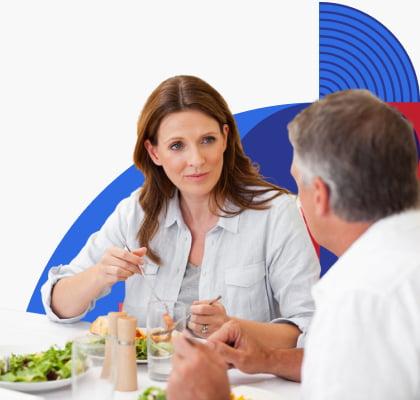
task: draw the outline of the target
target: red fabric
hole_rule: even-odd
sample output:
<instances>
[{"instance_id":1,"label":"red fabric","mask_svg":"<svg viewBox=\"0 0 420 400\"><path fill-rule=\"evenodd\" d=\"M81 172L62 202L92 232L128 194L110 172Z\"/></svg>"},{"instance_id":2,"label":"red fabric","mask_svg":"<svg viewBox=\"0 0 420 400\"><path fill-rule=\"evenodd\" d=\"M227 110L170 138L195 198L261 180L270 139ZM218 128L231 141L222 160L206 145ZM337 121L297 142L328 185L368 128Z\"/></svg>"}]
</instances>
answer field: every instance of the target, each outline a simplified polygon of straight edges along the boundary
<instances>
[{"instance_id":1,"label":"red fabric","mask_svg":"<svg viewBox=\"0 0 420 400\"><path fill-rule=\"evenodd\" d=\"M406 103L388 103L392 106L399 110L413 125L416 132L419 143L420 143L420 102L408 102ZM420 179L420 161L418 167L418 176Z\"/></svg>"},{"instance_id":2,"label":"red fabric","mask_svg":"<svg viewBox=\"0 0 420 400\"><path fill-rule=\"evenodd\" d=\"M306 218L304 214L303 210L300 206L300 210L302 215L305 222L306 227L311 239L313 245L317 254L318 258L320 258L320 245L317 243L312 234L307 223Z\"/></svg>"}]
</instances>

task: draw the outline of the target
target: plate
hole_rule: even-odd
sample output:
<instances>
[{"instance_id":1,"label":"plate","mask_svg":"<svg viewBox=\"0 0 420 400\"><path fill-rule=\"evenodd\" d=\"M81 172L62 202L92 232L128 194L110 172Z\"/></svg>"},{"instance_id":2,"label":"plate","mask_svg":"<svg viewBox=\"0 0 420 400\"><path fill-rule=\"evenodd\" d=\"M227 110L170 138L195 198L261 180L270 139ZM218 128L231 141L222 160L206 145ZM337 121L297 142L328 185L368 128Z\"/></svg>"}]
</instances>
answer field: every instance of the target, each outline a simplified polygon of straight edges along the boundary
<instances>
[{"instance_id":1,"label":"plate","mask_svg":"<svg viewBox=\"0 0 420 400\"><path fill-rule=\"evenodd\" d=\"M278 400L278 396L273 392L253 387L245 385L241 385L241 386L234 387L230 390L237 396L243 395L245 398L255 400Z\"/></svg>"},{"instance_id":2,"label":"plate","mask_svg":"<svg viewBox=\"0 0 420 400\"><path fill-rule=\"evenodd\" d=\"M14 390L26 392L33 392L48 391L64 387L71 384L71 378L64 379L52 381L40 382L8 382L0 381L0 387L5 387L3 388Z\"/></svg>"},{"instance_id":3,"label":"plate","mask_svg":"<svg viewBox=\"0 0 420 400\"><path fill-rule=\"evenodd\" d=\"M10 382L0 381L0 386L7 389L20 391L27 392L31 392L48 391L64 387L71 384L71 377L69 378L52 381L36 382ZM25 354L37 352L46 350L51 346L42 346L35 344L29 345L13 345L9 346L1 345L0 348L0 356L7 356L12 353L17 354Z\"/></svg>"}]
</instances>

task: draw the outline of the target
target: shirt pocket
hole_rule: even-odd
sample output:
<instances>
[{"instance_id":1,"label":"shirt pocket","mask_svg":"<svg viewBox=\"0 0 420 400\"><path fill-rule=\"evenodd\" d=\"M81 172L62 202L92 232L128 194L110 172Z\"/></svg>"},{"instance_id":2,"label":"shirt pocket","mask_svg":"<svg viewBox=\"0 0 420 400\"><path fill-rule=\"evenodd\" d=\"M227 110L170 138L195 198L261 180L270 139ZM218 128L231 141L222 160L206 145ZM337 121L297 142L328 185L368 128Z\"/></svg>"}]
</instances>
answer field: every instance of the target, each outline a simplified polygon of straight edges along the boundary
<instances>
[{"instance_id":1,"label":"shirt pocket","mask_svg":"<svg viewBox=\"0 0 420 400\"><path fill-rule=\"evenodd\" d=\"M226 305L228 314L232 316L259 321L270 321L270 316L269 303L267 297L265 279L265 261L239 267L226 268L225 273Z\"/></svg>"},{"instance_id":2,"label":"shirt pocket","mask_svg":"<svg viewBox=\"0 0 420 400\"><path fill-rule=\"evenodd\" d=\"M146 276L147 277L156 278L156 276L158 272L159 266L155 264L147 263L146 262L143 266L144 273Z\"/></svg>"}]
</instances>

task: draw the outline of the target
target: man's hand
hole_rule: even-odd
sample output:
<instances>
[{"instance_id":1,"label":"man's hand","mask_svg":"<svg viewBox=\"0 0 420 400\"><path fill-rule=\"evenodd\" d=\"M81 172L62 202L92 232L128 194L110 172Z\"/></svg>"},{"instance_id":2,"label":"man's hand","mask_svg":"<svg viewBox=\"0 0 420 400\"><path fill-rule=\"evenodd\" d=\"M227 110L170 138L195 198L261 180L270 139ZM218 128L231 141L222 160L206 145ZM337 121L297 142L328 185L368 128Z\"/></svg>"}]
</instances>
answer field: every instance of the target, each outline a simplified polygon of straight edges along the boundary
<instances>
[{"instance_id":1,"label":"man's hand","mask_svg":"<svg viewBox=\"0 0 420 400\"><path fill-rule=\"evenodd\" d=\"M208 338L209 342L214 343L217 352L222 356L226 363L246 373L259 373L268 372L268 367L271 348L264 346L257 340L252 337L243 329L238 321L231 320L223 325L222 327Z\"/></svg>"},{"instance_id":2,"label":"man's hand","mask_svg":"<svg viewBox=\"0 0 420 400\"><path fill-rule=\"evenodd\" d=\"M301 368L303 357L303 349L299 348L276 348L266 345L254 335L249 333L238 321L232 320L225 324L216 332L208 338L209 343L214 343L216 351L222 356L226 363L237 368L246 373L270 373L286 379L299 382L301 379Z\"/></svg>"},{"instance_id":3,"label":"man's hand","mask_svg":"<svg viewBox=\"0 0 420 400\"><path fill-rule=\"evenodd\" d=\"M191 343L183 336L178 336L173 339L175 349L175 353L172 360L173 368L168 382L167 391L168 400L229 400L230 391L227 373L227 365L219 355L215 353L212 345L200 343L195 341Z\"/></svg>"}]
</instances>

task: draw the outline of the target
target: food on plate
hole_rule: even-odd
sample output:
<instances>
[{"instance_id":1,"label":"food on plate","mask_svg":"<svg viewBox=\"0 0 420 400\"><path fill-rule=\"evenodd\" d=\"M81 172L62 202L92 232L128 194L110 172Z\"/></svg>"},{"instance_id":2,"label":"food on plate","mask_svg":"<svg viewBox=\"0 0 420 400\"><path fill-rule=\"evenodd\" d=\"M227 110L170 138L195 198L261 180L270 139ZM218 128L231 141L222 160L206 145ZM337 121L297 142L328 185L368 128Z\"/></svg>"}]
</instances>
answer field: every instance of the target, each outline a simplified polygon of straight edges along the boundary
<instances>
[{"instance_id":1,"label":"food on plate","mask_svg":"<svg viewBox=\"0 0 420 400\"><path fill-rule=\"evenodd\" d=\"M95 334L101 336L105 336L107 335L109 330L109 326L108 317L106 316L100 316L96 318L96 320L91 323L89 330L92 334ZM146 338L146 335L141 328L137 327L136 328L136 339L142 339Z\"/></svg>"},{"instance_id":2,"label":"food on plate","mask_svg":"<svg viewBox=\"0 0 420 400\"><path fill-rule=\"evenodd\" d=\"M166 400L166 394L165 390L158 387L152 386L148 388L138 397L138 400ZM242 396L244 395L237 396L231 392L230 396L230 400L253 400Z\"/></svg>"},{"instance_id":3,"label":"food on plate","mask_svg":"<svg viewBox=\"0 0 420 400\"><path fill-rule=\"evenodd\" d=\"M242 395L236 396L235 394L231 393L230 396L230 400L252 400L248 398L246 398Z\"/></svg>"},{"instance_id":4,"label":"food on plate","mask_svg":"<svg viewBox=\"0 0 420 400\"><path fill-rule=\"evenodd\" d=\"M165 390L162 389L158 387L153 386L148 388L138 397L138 400L166 400L166 395Z\"/></svg>"},{"instance_id":5,"label":"food on plate","mask_svg":"<svg viewBox=\"0 0 420 400\"><path fill-rule=\"evenodd\" d=\"M136 335L135 339L136 347L136 354L137 360L147 360L147 337L144 331L140 328L136 326ZM108 317L106 316L99 316L96 320L91 323L89 330L92 334L98 335L104 338L108 333L109 328Z\"/></svg>"},{"instance_id":6,"label":"food on plate","mask_svg":"<svg viewBox=\"0 0 420 400\"><path fill-rule=\"evenodd\" d=\"M147 360L147 341L146 337L142 337L144 338L136 338L135 342L136 344L136 356L137 360Z\"/></svg>"},{"instance_id":7,"label":"food on plate","mask_svg":"<svg viewBox=\"0 0 420 400\"><path fill-rule=\"evenodd\" d=\"M96 318L96 320L91 323L89 330L92 334L95 334L101 336L106 336L108 333L108 318L105 316L100 316Z\"/></svg>"},{"instance_id":8,"label":"food on plate","mask_svg":"<svg viewBox=\"0 0 420 400\"><path fill-rule=\"evenodd\" d=\"M39 382L59 380L71 377L71 354L72 342L67 342L64 349L60 349L55 346L51 347L46 351L21 355L12 354L9 359L7 371L1 371L0 377L0 381L13 382Z\"/></svg>"}]
</instances>

